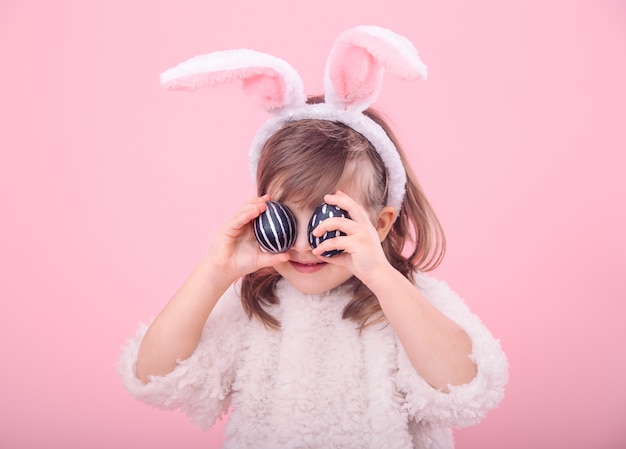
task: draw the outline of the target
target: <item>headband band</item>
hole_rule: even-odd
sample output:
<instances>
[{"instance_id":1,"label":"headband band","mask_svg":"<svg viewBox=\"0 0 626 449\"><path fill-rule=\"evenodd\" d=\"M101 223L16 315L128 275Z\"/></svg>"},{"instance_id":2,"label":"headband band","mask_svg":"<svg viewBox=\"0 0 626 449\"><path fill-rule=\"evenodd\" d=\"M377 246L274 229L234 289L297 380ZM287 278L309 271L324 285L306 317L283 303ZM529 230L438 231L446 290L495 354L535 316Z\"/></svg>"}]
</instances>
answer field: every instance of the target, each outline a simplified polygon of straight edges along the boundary
<instances>
[{"instance_id":1,"label":"headband band","mask_svg":"<svg viewBox=\"0 0 626 449\"><path fill-rule=\"evenodd\" d=\"M384 28L369 26L360 26L346 31L339 36L332 48L327 62L324 77L325 103L307 104L301 77L285 60L266 54L246 49L220 51L194 57L161 74L161 85L167 89L194 90L201 87L208 87L241 80L243 90L254 98L263 107L273 115L261 126L252 143L249 153L250 170L254 181L261 152L267 140L287 122L305 119L315 119L340 122L360 133L372 144L385 164L389 179L388 205L400 212L406 188L406 175L399 153L383 128L363 113L376 99L382 86L383 73L388 72L401 79L408 80L426 79L426 69L417 52L409 40Z\"/></svg>"}]
</instances>

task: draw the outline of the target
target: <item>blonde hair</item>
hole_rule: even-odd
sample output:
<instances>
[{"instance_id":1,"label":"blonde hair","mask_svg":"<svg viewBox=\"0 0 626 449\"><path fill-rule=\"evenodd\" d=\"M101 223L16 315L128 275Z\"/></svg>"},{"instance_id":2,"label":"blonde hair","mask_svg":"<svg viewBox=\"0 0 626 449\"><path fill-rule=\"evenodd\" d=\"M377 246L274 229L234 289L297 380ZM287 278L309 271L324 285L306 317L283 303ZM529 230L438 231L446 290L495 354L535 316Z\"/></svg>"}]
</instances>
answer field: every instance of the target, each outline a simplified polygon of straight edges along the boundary
<instances>
[{"instance_id":1,"label":"blonde hair","mask_svg":"<svg viewBox=\"0 0 626 449\"><path fill-rule=\"evenodd\" d=\"M257 170L258 195L273 191L273 200L291 202L303 208L313 208L322 202L325 194L333 192L343 185L353 186L360 195L364 206L373 213L373 218L386 205L388 189L387 172L381 158L368 140L350 127L340 123L323 120L307 119L289 122L268 139L262 151ZM439 265L445 253L445 237L440 223L417 181L395 136L380 114L370 108L363 112L383 128L398 150L407 175L406 192L399 215L381 246L391 265L412 282L414 271L430 271ZM273 268L266 268L245 276L241 282L242 304L249 318L255 317L271 328L280 328L280 323L265 308L279 302L274 290L281 277ZM343 310L342 317L356 322L361 329L371 324L385 321L377 298L358 278L354 277L346 282L351 286L353 297ZM323 102L323 97L312 97L309 103Z\"/></svg>"}]
</instances>

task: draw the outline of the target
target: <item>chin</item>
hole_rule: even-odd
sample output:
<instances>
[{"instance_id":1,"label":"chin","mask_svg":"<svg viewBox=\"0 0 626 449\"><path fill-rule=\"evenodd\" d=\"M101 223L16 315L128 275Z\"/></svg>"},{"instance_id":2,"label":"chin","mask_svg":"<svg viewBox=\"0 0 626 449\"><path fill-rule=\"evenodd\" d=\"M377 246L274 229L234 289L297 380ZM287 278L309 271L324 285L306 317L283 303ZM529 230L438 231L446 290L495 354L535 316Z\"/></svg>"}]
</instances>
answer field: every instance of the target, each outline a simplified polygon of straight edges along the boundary
<instances>
[{"instance_id":1,"label":"chin","mask_svg":"<svg viewBox=\"0 0 626 449\"><path fill-rule=\"evenodd\" d=\"M315 279L306 280L289 278L283 276L287 282L288 282L298 291L306 295L322 295L331 291L343 285L353 277L349 276L344 278L331 280L332 279L326 279L322 281Z\"/></svg>"},{"instance_id":2,"label":"chin","mask_svg":"<svg viewBox=\"0 0 626 449\"><path fill-rule=\"evenodd\" d=\"M327 264L323 269L311 274L304 274L294 270L292 266L288 265L280 267L275 267L279 274L296 289L304 294L311 295L317 295L326 293L340 286L353 277L351 273L344 268Z\"/></svg>"},{"instance_id":3,"label":"chin","mask_svg":"<svg viewBox=\"0 0 626 449\"><path fill-rule=\"evenodd\" d=\"M326 288L318 286L304 286L296 285L292 284L297 290L306 295L321 295L326 293L336 288L336 286L328 288Z\"/></svg>"}]
</instances>

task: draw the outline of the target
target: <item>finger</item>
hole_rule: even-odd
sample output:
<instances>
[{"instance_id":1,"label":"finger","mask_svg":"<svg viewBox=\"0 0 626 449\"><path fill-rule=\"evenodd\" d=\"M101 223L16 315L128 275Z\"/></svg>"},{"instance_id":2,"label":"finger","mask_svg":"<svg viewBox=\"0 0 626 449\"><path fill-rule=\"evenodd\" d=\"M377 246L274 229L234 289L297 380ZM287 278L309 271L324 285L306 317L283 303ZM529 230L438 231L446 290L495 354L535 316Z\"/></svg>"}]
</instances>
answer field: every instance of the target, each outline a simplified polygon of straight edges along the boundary
<instances>
[{"instance_id":1,"label":"finger","mask_svg":"<svg viewBox=\"0 0 626 449\"><path fill-rule=\"evenodd\" d=\"M317 247L312 250L312 253L317 256L322 256L321 260L328 261L329 258L323 257L322 254L328 251L344 251L350 254L350 241L349 237L345 236L336 237L330 238L320 243ZM333 259L338 256L336 256L329 259Z\"/></svg>"},{"instance_id":2,"label":"finger","mask_svg":"<svg viewBox=\"0 0 626 449\"><path fill-rule=\"evenodd\" d=\"M339 190L333 194L326 194L323 200L329 204L337 206L345 210L349 213L351 219L357 222L371 221L369 215L365 209L351 197L342 191Z\"/></svg>"},{"instance_id":3,"label":"finger","mask_svg":"<svg viewBox=\"0 0 626 449\"><path fill-rule=\"evenodd\" d=\"M356 222L351 219L340 217L334 217L321 221L312 232L313 235L317 237L321 237L327 232L332 234L336 231L339 231L349 235L354 234L358 229L362 225Z\"/></svg>"},{"instance_id":4,"label":"finger","mask_svg":"<svg viewBox=\"0 0 626 449\"><path fill-rule=\"evenodd\" d=\"M323 256L324 251L319 251L319 254L317 254L317 247L313 252L319 260L329 264L341 266L347 268L352 272L351 254L345 251L336 255L330 256Z\"/></svg>"},{"instance_id":5,"label":"finger","mask_svg":"<svg viewBox=\"0 0 626 449\"><path fill-rule=\"evenodd\" d=\"M266 204L269 199L268 195L260 197L255 197L251 198L247 201L234 213L229 222L230 227L234 230L240 230L266 210Z\"/></svg>"},{"instance_id":6,"label":"finger","mask_svg":"<svg viewBox=\"0 0 626 449\"><path fill-rule=\"evenodd\" d=\"M290 259L290 255L288 253L284 253L274 254L266 252L261 252L258 259L259 268L262 268L271 266L288 261Z\"/></svg>"}]
</instances>

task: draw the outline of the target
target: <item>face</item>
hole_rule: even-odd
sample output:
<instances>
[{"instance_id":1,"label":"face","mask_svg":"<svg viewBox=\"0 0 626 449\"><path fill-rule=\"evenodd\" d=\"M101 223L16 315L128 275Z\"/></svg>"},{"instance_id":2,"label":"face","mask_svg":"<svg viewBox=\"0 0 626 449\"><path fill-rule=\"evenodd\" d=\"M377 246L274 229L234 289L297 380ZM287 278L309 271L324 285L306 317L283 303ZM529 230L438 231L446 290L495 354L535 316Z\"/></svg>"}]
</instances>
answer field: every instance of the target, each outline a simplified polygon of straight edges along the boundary
<instances>
[{"instance_id":1,"label":"face","mask_svg":"<svg viewBox=\"0 0 626 449\"><path fill-rule=\"evenodd\" d=\"M330 290L344 283L354 275L346 268L326 262L326 258L315 256L312 252L308 239L307 226L314 209L303 209L286 202L286 206L290 208L296 219L297 236L294 245L287 251L290 256L289 261L274 265L275 270L298 290L306 294L319 294Z\"/></svg>"}]
</instances>

